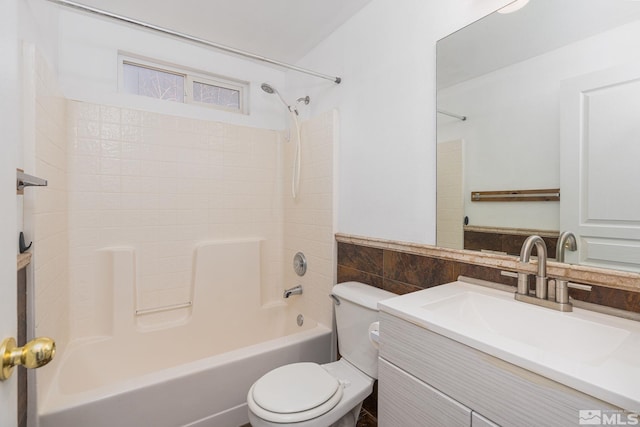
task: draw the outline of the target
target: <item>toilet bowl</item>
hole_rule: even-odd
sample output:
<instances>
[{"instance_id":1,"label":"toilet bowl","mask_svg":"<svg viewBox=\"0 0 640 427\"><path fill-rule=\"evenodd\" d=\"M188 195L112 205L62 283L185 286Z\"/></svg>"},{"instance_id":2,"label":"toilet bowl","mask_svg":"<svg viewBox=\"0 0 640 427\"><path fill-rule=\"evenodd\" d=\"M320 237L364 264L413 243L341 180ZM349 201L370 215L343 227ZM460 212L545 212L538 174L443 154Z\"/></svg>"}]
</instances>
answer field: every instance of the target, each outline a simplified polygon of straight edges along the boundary
<instances>
[{"instance_id":1,"label":"toilet bowl","mask_svg":"<svg viewBox=\"0 0 640 427\"><path fill-rule=\"evenodd\" d=\"M372 392L374 379L369 377L342 359L336 362L323 365L309 363L299 363L288 365L270 372L269 374L277 374L270 380L281 381L281 385L269 389L260 387L262 378L254 384L248 394L249 419L252 427L275 427L285 425L293 427L318 427L355 425L362 402ZM313 372L307 375L295 375L298 367ZM342 424L336 424L341 418L350 417L353 423L348 423L348 419L343 420ZM331 385L325 376L335 380ZM315 365L315 369L310 369L308 365ZM324 375L317 371L322 370Z\"/></svg>"},{"instance_id":2,"label":"toilet bowl","mask_svg":"<svg viewBox=\"0 0 640 427\"><path fill-rule=\"evenodd\" d=\"M377 320L377 302L397 295L357 282L348 282L334 286L332 293L335 304L339 348L342 358L338 361L322 365L304 362L286 365L270 371L253 384L247 395L250 422L253 427L352 427L356 424L363 400L372 392L374 382L377 377L377 350L369 341L369 326Z\"/></svg>"}]
</instances>

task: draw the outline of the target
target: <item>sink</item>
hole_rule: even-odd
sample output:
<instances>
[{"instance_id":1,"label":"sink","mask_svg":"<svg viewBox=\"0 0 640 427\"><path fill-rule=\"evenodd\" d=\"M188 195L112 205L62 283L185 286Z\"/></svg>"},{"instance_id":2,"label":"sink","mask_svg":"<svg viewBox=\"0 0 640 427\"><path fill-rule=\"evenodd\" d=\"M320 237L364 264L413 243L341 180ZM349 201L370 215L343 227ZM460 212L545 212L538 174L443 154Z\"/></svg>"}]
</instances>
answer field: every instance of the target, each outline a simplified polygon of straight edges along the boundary
<instances>
[{"instance_id":1,"label":"sink","mask_svg":"<svg viewBox=\"0 0 640 427\"><path fill-rule=\"evenodd\" d=\"M628 410L638 412L640 408L640 365L638 357L640 353L640 322L634 321L576 308L571 312L561 312L516 301L512 293L460 280L451 283L381 301L378 308L383 311L488 354Z\"/></svg>"},{"instance_id":2,"label":"sink","mask_svg":"<svg viewBox=\"0 0 640 427\"><path fill-rule=\"evenodd\" d=\"M422 306L423 309L454 324L459 328L466 328L476 337L483 335L494 335L496 339L510 340L513 345L521 344L544 353L557 353L578 362L594 364L602 363L610 355L618 349L631 334L628 330L568 315L546 309L515 302L512 296L494 295L468 290L447 298L431 302Z\"/></svg>"}]
</instances>

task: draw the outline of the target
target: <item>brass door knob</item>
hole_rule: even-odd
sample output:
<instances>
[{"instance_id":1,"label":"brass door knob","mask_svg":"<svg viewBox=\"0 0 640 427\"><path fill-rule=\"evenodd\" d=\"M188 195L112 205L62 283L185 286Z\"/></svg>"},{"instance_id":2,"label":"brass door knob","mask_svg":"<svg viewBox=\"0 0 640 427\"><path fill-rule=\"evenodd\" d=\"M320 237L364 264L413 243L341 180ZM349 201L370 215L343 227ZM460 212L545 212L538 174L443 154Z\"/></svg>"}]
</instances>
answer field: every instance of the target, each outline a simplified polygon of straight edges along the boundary
<instances>
[{"instance_id":1,"label":"brass door knob","mask_svg":"<svg viewBox=\"0 0 640 427\"><path fill-rule=\"evenodd\" d=\"M29 369L38 368L45 365L51 361L55 354L56 348L54 340L46 337L39 337L30 341L22 347L16 347L16 342L14 338L8 338L4 340L0 346L0 356L2 365L0 371L0 381L4 381L10 377L16 365L21 365Z\"/></svg>"}]
</instances>

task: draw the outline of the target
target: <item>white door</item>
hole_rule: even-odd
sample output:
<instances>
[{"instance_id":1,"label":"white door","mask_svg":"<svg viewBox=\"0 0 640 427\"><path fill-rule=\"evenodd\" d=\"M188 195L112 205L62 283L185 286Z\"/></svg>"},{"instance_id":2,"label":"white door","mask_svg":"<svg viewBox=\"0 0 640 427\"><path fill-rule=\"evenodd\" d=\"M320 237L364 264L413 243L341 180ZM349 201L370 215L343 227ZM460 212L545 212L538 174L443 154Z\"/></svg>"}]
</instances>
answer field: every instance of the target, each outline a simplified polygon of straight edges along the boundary
<instances>
[{"instance_id":1,"label":"white door","mask_svg":"<svg viewBox=\"0 0 640 427\"><path fill-rule=\"evenodd\" d=\"M20 133L19 90L20 86L18 59L17 20L17 4L15 0L7 1L3 0L0 18L0 84L0 256L0 341L10 337L16 337L16 278L17 226L15 181ZM6 381L0 383L0 427L11 427L17 425L17 377L14 369L14 375Z\"/></svg>"},{"instance_id":2,"label":"white door","mask_svg":"<svg viewBox=\"0 0 640 427\"><path fill-rule=\"evenodd\" d=\"M0 143L0 342L6 338L17 337L16 314L17 301L16 296L17 281L16 268L17 237L16 230L16 195L15 191L16 157L16 141L10 139L17 136L10 134L3 134ZM0 382L0 426L9 427L16 425L17 385L15 371L14 375L6 381ZM3 122L6 117L3 105L0 112Z\"/></svg>"},{"instance_id":3,"label":"white door","mask_svg":"<svg viewBox=\"0 0 640 427\"><path fill-rule=\"evenodd\" d=\"M574 78L563 82L561 90L561 188L560 219L561 231L570 230L578 237L578 251L565 253L567 262L622 269L640 271L640 64L631 64Z\"/></svg>"},{"instance_id":4,"label":"white door","mask_svg":"<svg viewBox=\"0 0 640 427\"><path fill-rule=\"evenodd\" d=\"M15 157L10 155L13 147L7 147L8 142L2 141L0 147L0 183L0 249L0 342L9 337L17 338L16 315L16 276L16 200L15 189L10 191L15 179ZM0 383L0 426L7 427L15 426L17 422L17 376L14 369L14 374L7 380Z\"/></svg>"}]
</instances>

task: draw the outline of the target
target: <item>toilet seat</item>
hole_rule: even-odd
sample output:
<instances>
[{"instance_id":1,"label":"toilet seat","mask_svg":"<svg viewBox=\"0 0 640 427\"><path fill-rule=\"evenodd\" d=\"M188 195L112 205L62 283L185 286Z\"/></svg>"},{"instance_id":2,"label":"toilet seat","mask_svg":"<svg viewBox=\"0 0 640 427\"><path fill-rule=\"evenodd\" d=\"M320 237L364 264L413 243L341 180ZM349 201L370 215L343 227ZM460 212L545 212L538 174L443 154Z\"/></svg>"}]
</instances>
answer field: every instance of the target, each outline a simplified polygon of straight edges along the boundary
<instances>
[{"instance_id":1,"label":"toilet seat","mask_svg":"<svg viewBox=\"0 0 640 427\"><path fill-rule=\"evenodd\" d=\"M324 414L336 406L343 396L343 386L337 379L316 363L295 363L286 365L271 371L254 383L248 394L248 404L251 411L259 417L265 420L278 423L293 423L308 420Z\"/></svg>"}]
</instances>

